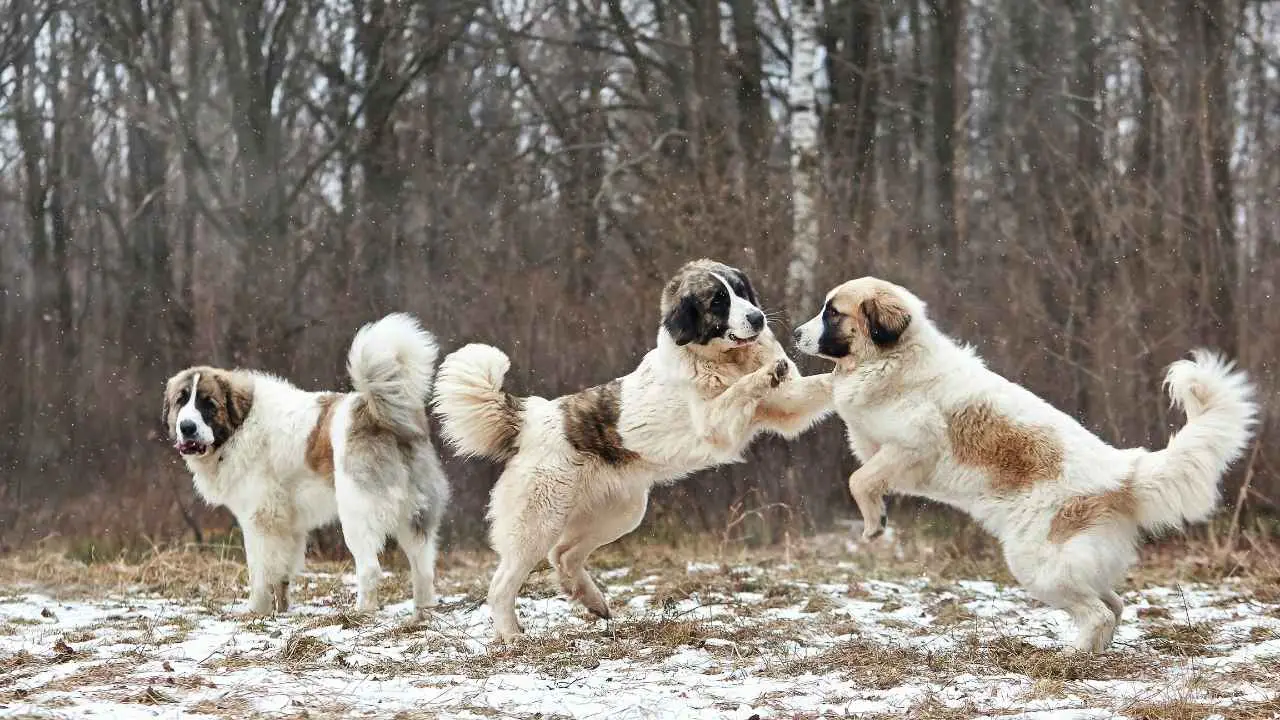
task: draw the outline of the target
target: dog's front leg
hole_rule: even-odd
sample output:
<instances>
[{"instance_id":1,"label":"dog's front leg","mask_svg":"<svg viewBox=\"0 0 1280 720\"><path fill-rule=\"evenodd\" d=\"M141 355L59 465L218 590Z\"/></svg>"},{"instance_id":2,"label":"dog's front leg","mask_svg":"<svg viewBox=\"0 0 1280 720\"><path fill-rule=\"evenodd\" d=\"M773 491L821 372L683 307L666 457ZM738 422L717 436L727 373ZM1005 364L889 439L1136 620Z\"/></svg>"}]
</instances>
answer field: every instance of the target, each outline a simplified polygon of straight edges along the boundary
<instances>
[{"instance_id":1,"label":"dog's front leg","mask_svg":"<svg viewBox=\"0 0 1280 720\"><path fill-rule=\"evenodd\" d=\"M273 596L271 584L266 568L266 541L260 532L250 523L240 523L242 528L250 588L249 603L249 613L267 615L271 613L273 605Z\"/></svg>"},{"instance_id":2,"label":"dog's front leg","mask_svg":"<svg viewBox=\"0 0 1280 720\"><path fill-rule=\"evenodd\" d=\"M916 450L893 445L883 445L871 458L849 477L849 490L863 518L864 526L862 537L866 541L876 538L884 532L884 496L892 489L903 489L914 487L922 480L925 461Z\"/></svg>"},{"instance_id":3,"label":"dog's front leg","mask_svg":"<svg viewBox=\"0 0 1280 720\"><path fill-rule=\"evenodd\" d=\"M739 447L751 426L757 407L767 394L783 382L790 372L790 365L785 359L769 364L744 376L731 385L718 396L706 404L706 412L702 422L696 426L703 441L713 446L725 449L733 449Z\"/></svg>"},{"instance_id":4,"label":"dog's front leg","mask_svg":"<svg viewBox=\"0 0 1280 720\"><path fill-rule=\"evenodd\" d=\"M833 408L832 373L796 378L781 385L766 396L756 409L754 422L790 437L797 435L831 412Z\"/></svg>"}]
</instances>

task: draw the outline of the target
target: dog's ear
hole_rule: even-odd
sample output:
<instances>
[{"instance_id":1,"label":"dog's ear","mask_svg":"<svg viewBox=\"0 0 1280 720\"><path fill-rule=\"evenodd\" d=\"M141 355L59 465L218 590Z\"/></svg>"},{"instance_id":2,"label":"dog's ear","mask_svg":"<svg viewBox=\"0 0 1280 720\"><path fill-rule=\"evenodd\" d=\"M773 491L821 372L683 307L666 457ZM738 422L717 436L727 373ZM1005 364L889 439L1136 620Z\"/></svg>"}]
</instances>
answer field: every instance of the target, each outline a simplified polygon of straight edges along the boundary
<instances>
[{"instance_id":1,"label":"dog's ear","mask_svg":"<svg viewBox=\"0 0 1280 720\"><path fill-rule=\"evenodd\" d=\"M668 313L663 322L664 327L678 346L687 345L699 337L699 311L696 300L686 294Z\"/></svg>"},{"instance_id":2,"label":"dog's ear","mask_svg":"<svg viewBox=\"0 0 1280 720\"><path fill-rule=\"evenodd\" d=\"M252 393L237 382L229 381L225 377L217 376L217 383L222 394L226 410L228 423L231 429L239 428L243 423L251 408L252 402Z\"/></svg>"},{"instance_id":3,"label":"dog's ear","mask_svg":"<svg viewBox=\"0 0 1280 720\"><path fill-rule=\"evenodd\" d=\"M745 290L746 295L745 299L758 308L761 306L757 295L747 275L743 271L735 269L735 273L742 284Z\"/></svg>"},{"instance_id":4,"label":"dog's ear","mask_svg":"<svg viewBox=\"0 0 1280 720\"><path fill-rule=\"evenodd\" d=\"M166 384L163 395L162 413L160 419L162 426L161 438L170 439L173 431L171 420L171 416L173 408L172 400L168 385Z\"/></svg>"},{"instance_id":5,"label":"dog's ear","mask_svg":"<svg viewBox=\"0 0 1280 720\"><path fill-rule=\"evenodd\" d=\"M869 334L874 344L880 347L888 347L896 343L909 326L912 318L908 310L899 298L888 292L879 292L862 302L861 309L867 322Z\"/></svg>"}]
</instances>

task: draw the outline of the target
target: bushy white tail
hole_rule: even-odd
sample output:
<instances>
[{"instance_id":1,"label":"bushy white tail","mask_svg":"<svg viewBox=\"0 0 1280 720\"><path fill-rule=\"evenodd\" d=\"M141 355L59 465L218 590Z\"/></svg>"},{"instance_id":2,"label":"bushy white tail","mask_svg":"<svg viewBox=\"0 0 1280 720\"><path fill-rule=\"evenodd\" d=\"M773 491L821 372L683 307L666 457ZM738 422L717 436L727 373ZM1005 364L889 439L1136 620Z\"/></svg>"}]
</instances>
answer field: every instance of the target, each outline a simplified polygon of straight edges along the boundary
<instances>
[{"instance_id":1,"label":"bushy white tail","mask_svg":"<svg viewBox=\"0 0 1280 720\"><path fill-rule=\"evenodd\" d=\"M438 349L433 336L422 328L413 316L402 313L393 313L376 322L363 326L356 334L348 354L348 371L355 390L367 398L368 407L376 422L402 437L418 437L425 433L421 418L430 395Z\"/></svg>"},{"instance_id":2,"label":"bushy white tail","mask_svg":"<svg viewBox=\"0 0 1280 720\"><path fill-rule=\"evenodd\" d=\"M1219 503L1221 478L1230 465L1241 456L1251 439L1257 411L1253 388L1244 372L1236 370L1231 362L1210 350L1194 350L1191 358L1177 361L1168 368L1164 384L1174 406L1182 406L1187 416L1187 424L1171 438L1166 448L1142 457L1137 465L1134 486L1138 502L1138 521L1144 528L1155 530L1178 526L1185 521L1195 522L1206 519Z\"/></svg>"},{"instance_id":3,"label":"bushy white tail","mask_svg":"<svg viewBox=\"0 0 1280 720\"><path fill-rule=\"evenodd\" d=\"M523 421L523 400L502 391L504 376L510 367L510 360L501 350L484 344L469 344L448 355L442 363L433 404L440 418L442 435L460 454L504 460L516 455Z\"/></svg>"}]
</instances>

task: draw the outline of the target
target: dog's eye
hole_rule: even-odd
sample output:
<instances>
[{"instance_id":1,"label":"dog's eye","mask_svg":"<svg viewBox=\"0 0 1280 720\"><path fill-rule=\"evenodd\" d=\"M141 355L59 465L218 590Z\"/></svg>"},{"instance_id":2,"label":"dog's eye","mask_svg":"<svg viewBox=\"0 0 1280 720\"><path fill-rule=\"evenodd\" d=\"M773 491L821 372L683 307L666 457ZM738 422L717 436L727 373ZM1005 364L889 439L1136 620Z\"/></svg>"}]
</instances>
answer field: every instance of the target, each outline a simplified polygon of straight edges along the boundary
<instances>
[{"instance_id":1,"label":"dog's eye","mask_svg":"<svg viewBox=\"0 0 1280 720\"><path fill-rule=\"evenodd\" d=\"M176 399L176 403L181 405L186 403L189 397L189 391L183 390L178 394Z\"/></svg>"},{"instance_id":2,"label":"dog's eye","mask_svg":"<svg viewBox=\"0 0 1280 720\"><path fill-rule=\"evenodd\" d=\"M201 409L212 409L217 405L209 396L197 396L196 405Z\"/></svg>"}]
</instances>

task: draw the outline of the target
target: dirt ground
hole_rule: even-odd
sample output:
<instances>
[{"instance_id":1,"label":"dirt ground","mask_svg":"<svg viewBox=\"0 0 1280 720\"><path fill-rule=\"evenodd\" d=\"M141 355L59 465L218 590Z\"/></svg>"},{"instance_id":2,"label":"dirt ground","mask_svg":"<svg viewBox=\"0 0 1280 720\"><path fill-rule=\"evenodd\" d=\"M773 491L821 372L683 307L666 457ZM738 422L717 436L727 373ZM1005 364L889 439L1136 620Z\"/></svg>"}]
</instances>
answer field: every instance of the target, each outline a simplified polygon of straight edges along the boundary
<instances>
[{"instance_id":1,"label":"dirt ground","mask_svg":"<svg viewBox=\"0 0 1280 720\"><path fill-rule=\"evenodd\" d=\"M711 540L674 548L636 540L605 549L592 566L614 609L613 621L597 621L561 595L545 566L524 590L519 610L530 637L513 645L492 645L484 593L494 558L488 553L449 553L440 562L442 605L426 622L413 624L406 574L389 552L382 611L368 615L353 613L354 579L347 563L314 563L295 587L293 610L270 619L245 616L243 565L234 549L204 547L155 551L129 561L84 563L46 549L0 559L0 717L211 718L275 717L508 718L812 718L825 717L1280 718L1280 573L1273 547L1241 542L1238 551L1177 542L1149 548L1122 593L1127 608L1112 651L1098 657L1060 653L1073 634L1066 615L1032 602L1010 580L992 551L962 538L924 539L901 532L868 547L842 532L764 549Z\"/></svg>"}]
</instances>

